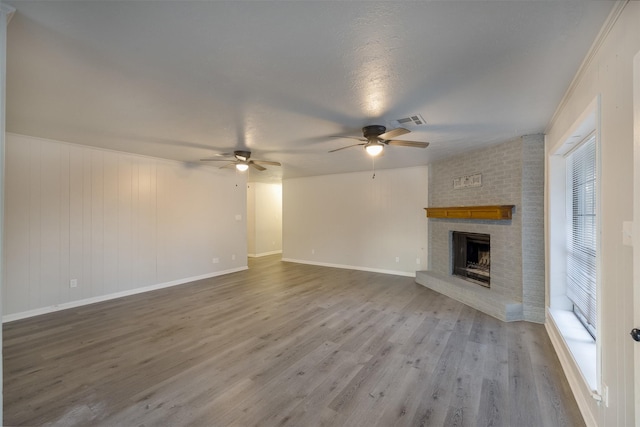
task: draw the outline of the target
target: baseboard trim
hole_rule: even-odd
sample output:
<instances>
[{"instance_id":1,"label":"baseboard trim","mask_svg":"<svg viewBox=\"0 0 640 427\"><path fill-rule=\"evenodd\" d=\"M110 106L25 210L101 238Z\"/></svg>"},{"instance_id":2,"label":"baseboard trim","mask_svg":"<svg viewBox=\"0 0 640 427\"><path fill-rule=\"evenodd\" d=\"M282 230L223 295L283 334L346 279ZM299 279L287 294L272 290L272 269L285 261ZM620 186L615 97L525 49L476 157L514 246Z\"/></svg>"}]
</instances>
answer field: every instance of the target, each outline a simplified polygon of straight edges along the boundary
<instances>
[{"instance_id":1,"label":"baseboard trim","mask_svg":"<svg viewBox=\"0 0 640 427\"><path fill-rule=\"evenodd\" d=\"M73 301L21 312L6 315L2 317L2 322L7 323L40 315L82 306L110 300L128 296L152 291L175 286L192 282L237 272L247 270L247 266L237 268L186 278L130 290Z\"/></svg>"},{"instance_id":2,"label":"baseboard trim","mask_svg":"<svg viewBox=\"0 0 640 427\"><path fill-rule=\"evenodd\" d=\"M587 427L599 427L596 419L590 408L589 396L585 396L585 390L586 382L580 373L580 369L577 365L572 356L570 351L566 345L560 331L554 321L551 314L547 309L547 320L544 325L553 347L559 360L563 370L583 418Z\"/></svg>"},{"instance_id":3,"label":"baseboard trim","mask_svg":"<svg viewBox=\"0 0 640 427\"><path fill-rule=\"evenodd\" d=\"M247 254L248 257L253 258L261 257L266 256L278 254L282 254L282 250L277 250L275 251L266 252L255 254Z\"/></svg>"},{"instance_id":4,"label":"baseboard trim","mask_svg":"<svg viewBox=\"0 0 640 427\"><path fill-rule=\"evenodd\" d=\"M391 270L380 269L358 266L328 263L305 260L296 259L288 258L282 258L282 261L287 262L321 266L335 268L363 271L379 273L395 275L407 277L411 277L415 278L415 272L407 272Z\"/></svg>"}]
</instances>

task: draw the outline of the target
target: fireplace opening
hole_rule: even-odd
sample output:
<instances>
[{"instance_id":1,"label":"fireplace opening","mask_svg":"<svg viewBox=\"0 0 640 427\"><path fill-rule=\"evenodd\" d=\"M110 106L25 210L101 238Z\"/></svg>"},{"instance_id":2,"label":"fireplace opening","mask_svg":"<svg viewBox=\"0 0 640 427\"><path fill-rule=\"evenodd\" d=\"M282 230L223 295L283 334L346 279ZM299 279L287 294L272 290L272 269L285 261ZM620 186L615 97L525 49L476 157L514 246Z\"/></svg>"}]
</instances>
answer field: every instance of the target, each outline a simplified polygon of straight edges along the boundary
<instances>
[{"instance_id":1,"label":"fireplace opening","mask_svg":"<svg viewBox=\"0 0 640 427\"><path fill-rule=\"evenodd\" d=\"M454 231L452 234L452 249L453 255L452 270L452 274L460 277L466 280L486 287L490 287L490 236L485 234L458 232Z\"/></svg>"}]
</instances>

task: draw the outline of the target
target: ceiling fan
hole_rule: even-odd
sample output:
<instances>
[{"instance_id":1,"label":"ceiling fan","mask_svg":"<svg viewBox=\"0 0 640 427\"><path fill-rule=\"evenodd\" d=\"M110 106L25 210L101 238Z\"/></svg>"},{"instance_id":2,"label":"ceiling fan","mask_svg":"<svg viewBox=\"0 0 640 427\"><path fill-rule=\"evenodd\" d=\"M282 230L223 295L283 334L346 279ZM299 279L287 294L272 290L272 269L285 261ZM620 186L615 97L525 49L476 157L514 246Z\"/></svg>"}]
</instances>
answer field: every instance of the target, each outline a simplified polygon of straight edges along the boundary
<instances>
[{"instance_id":1,"label":"ceiling fan","mask_svg":"<svg viewBox=\"0 0 640 427\"><path fill-rule=\"evenodd\" d=\"M260 160L250 160L251 152L242 150L237 150L233 152L233 154L236 160L231 161L227 159L213 158L204 158L199 161L223 161L230 162L225 165L221 166L221 168L230 168L235 166L236 169L240 171L246 171L250 166L262 172L267 169L261 165L265 165L282 166L279 162Z\"/></svg>"},{"instance_id":2,"label":"ceiling fan","mask_svg":"<svg viewBox=\"0 0 640 427\"><path fill-rule=\"evenodd\" d=\"M329 153L356 146L363 146L369 155L375 156L381 153L386 145L406 146L407 147L425 148L430 144L427 142L423 142L399 140L392 139L411 132L410 130L403 128L398 128L387 131L385 126L375 125L362 127L363 137L347 136L335 136L338 138L347 138L356 139L363 142L328 151Z\"/></svg>"}]
</instances>

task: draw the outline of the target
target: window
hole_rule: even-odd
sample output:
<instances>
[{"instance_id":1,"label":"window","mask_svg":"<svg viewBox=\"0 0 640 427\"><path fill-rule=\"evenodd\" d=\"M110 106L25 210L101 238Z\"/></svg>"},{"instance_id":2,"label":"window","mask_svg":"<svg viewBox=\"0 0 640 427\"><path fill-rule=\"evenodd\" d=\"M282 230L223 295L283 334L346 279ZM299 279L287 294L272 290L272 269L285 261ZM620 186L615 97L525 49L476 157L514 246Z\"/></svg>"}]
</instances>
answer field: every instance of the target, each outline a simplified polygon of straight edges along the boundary
<instances>
[{"instance_id":1,"label":"window","mask_svg":"<svg viewBox=\"0 0 640 427\"><path fill-rule=\"evenodd\" d=\"M547 262L548 267L550 336L556 350L569 363L578 369L585 384L594 397L599 396L602 390L601 373L601 332L598 328L599 300L601 293L599 277L599 204L599 147L601 143L597 125L600 121L600 99L598 96L577 119L573 125L548 149L546 187L548 209L546 216ZM573 372L574 368L565 367L565 372Z\"/></svg>"},{"instance_id":2,"label":"window","mask_svg":"<svg viewBox=\"0 0 640 427\"><path fill-rule=\"evenodd\" d=\"M596 151L595 134L592 134L576 149L567 155L567 178L568 212L570 216L567 229L567 296L573 304L574 312L595 339L597 313L596 294Z\"/></svg>"}]
</instances>

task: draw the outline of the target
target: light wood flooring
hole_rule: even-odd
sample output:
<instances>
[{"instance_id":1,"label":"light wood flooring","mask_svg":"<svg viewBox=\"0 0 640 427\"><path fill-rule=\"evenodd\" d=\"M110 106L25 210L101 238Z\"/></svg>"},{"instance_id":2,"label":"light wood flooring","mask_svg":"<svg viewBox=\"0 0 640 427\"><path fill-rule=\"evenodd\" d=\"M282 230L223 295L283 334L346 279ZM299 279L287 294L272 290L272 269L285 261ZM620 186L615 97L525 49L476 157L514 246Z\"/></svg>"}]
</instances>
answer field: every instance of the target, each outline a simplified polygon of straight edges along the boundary
<instances>
[{"instance_id":1,"label":"light wood flooring","mask_svg":"<svg viewBox=\"0 0 640 427\"><path fill-rule=\"evenodd\" d=\"M109 426L404 426L580 426L584 424L543 326L524 322L504 323L414 283L412 278L281 262L278 255L251 260L248 271L4 324L4 425Z\"/></svg>"}]
</instances>

